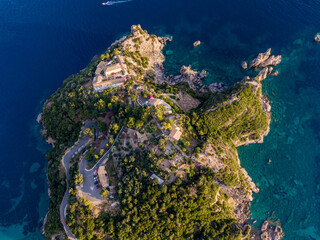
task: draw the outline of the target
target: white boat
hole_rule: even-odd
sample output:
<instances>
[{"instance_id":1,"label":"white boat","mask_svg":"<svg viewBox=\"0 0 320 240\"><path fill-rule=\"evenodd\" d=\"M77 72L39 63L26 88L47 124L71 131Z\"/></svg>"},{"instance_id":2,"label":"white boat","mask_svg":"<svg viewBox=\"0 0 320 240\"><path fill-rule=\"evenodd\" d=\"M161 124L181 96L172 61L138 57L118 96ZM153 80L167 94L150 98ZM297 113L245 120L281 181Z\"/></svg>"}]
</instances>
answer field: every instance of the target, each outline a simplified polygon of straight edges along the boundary
<instances>
[{"instance_id":1,"label":"white boat","mask_svg":"<svg viewBox=\"0 0 320 240\"><path fill-rule=\"evenodd\" d=\"M193 43L194 48L195 47L199 46L201 43L199 40Z\"/></svg>"},{"instance_id":2,"label":"white boat","mask_svg":"<svg viewBox=\"0 0 320 240\"><path fill-rule=\"evenodd\" d=\"M111 1L106 1L108 2L103 2L102 5L111 5L113 4L109 2Z\"/></svg>"},{"instance_id":3,"label":"white boat","mask_svg":"<svg viewBox=\"0 0 320 240\"><path fill-rule=\"evenodd\" d=\"M103 2L102 5L103 5L112 6L110 5L125 3L133 1L131 0L126 0L122 1L111 1Z\"/></svg>"}]
</instances>

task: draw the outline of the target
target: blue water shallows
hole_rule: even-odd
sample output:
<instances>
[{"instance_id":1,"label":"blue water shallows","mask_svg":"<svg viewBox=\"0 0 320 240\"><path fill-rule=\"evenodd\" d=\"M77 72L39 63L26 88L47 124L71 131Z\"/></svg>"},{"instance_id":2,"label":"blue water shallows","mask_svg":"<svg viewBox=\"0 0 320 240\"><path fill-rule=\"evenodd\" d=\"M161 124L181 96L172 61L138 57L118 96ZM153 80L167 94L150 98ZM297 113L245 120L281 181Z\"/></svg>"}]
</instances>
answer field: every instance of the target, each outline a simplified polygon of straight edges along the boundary
<instances>
[{"instance_id":1,"label":"blue water shallows","mask_svg":"<svg viewBox=\"0 0 320 240\"><path fill-rule=\"evenodd\" d=\"M182 65L191 65L195 70L208 69L209 75L205 82L223 82L230 85L239 80L247 73L240 68L240 63L271 47L274 54L283 54L283 61L277 68L280 73L278 77L267 78L264 83L264 90L272 102L272 121L270 133L263 144L246 146L239 149L241 163L259 186L260 192L254 196L252 207L253 218L258 220L257 225L266 218L279 219L286 234L285 239L320 239L319 196L320 192L320 150L319 146L320 136L319 104L320 92L319 76L320 72L320 45L312 42L313 35L320 30L320 1L276 0L266 1L250 0L237 1L207 0L198 1L184 0L138 0L111 6L101 6L102 1L76 0L78 1L2 0L0 4L0 71L1 75L0 88L0 149L1 153L0 174L0 239L43 239L40 229L48 204L44 153L50 148L41 139L35 119L43 101L58 88L66 77L84 68L94 55L103 51L117 38L122 34L129 31L131 25L140 23L142 27L155 34L172 34L175 40L167 45L165 66L169 74L177 73ZM197 40L201 40L202 44L194 50L192 43Z\"/></svg>"}]
</instances>

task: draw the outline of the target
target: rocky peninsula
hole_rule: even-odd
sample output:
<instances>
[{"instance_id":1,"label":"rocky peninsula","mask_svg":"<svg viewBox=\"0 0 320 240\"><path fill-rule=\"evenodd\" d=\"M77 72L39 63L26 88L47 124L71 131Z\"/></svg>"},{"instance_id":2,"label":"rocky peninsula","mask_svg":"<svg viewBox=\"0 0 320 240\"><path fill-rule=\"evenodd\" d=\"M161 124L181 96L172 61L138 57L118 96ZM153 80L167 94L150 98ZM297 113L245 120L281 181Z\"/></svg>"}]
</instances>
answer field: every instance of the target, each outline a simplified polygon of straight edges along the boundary
<instances>
[{"instance_id":1,"label":"rocky peninsula","mask_svg":"<svg viewBox=\"0 0 320 240\"><path fill-rule=\"evenodd\" d=\"M50 186L50 205L44 228L46 238L62 237L72 239L250 239L281 239L283 234L280 225L273 228L264 225L260 232L253 231L248 222L250 218L250 204L253 192L258 193L258 189L246 171L241 166L237 151L239 146L263 142L263 138L268 134L271 118L271 107L267 98L262 91L262 82L270 75L276 76L278 72L274 69L281 61L281 56L271 55L271 49L261 53L248 64L244 61L241 66L249 73L242 80L230 87L218 82L205 87L203 80L207 74L205 70L199 72L192 70L190 66L182 66L178 76L167 76L162 64L165 60L162 50L171 38L163 38L150 34L139 25L133 25L130 34L112 44L105 53L93 59L85 69L64 81L63 86L46 101L38 121L42 123L44 138L53 144L53 149L47 153L48 165L47 173ZM100 83L98 88L94 83Z\"/></svg>"}]
</instances>

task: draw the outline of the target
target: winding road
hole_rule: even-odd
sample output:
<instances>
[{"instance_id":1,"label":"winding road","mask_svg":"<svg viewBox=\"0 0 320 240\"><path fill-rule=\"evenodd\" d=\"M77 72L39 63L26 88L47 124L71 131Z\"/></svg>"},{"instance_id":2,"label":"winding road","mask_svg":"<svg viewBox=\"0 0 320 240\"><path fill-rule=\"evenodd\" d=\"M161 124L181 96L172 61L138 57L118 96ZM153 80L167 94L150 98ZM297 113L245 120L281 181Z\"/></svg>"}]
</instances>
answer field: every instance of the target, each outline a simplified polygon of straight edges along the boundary
<instances>
[{"instance_id":1,"label":"winding road","mask_svg":"<svg viewBox=\"0 0 320 240\"><path fill-rule=\"evenodd\" d=\"M69 227L66 223L66 211L68 203L69 187L68 183L69 181L69 173L70 161L74 154L82 150L90 140L88 136L83 138L75 145L64 155L62 159L62 163L65 169L66 173L67 188L63 199L60 205L60 216L61 222L68 237L70 239L76 240L77 239L72 233L69 228ZM100 189L96 189L94 182L93 175L102 163L103 165L107 160L110 153L115 144L125 129L124 125L115 139L113 144L110 148L101 158L95 165L92 169L88 170L86 169L87 165L87 162L83 157L80 164L80 172L83 176L84 179L82 189L85 192L89 193L95 198L102 200L105 199L100 196ZM97 141L99 134L96 122L88 122L83 128L83 130L90 127L95 127L96 131L96 141Z\"/></svg>"},{"instance_id":2,"label":"winding road","mask_svg":"<svg viewBox=\"0 0 320 240\"><path fill-rule=\"evenodd\" d=\"M70 161L74 154L84 148L89 141L90 138L87 136L83 138L75 145L68 151L65 154L62 159L62 163L65 169L66 173L66 178L67 188L64 196L62 201L60 205L60 220L64 227L64 229L69 239L73 239L75 240L77 239L72 233L69 228L69 227L66 223L66 209L68 204L69 186L68 181L69 183L69 173ZM99 133L96 122L89 122L84 126L83 130L90 127L95 127L96 131L96 140L97 140Z\"/></svg>"}]
</instances>

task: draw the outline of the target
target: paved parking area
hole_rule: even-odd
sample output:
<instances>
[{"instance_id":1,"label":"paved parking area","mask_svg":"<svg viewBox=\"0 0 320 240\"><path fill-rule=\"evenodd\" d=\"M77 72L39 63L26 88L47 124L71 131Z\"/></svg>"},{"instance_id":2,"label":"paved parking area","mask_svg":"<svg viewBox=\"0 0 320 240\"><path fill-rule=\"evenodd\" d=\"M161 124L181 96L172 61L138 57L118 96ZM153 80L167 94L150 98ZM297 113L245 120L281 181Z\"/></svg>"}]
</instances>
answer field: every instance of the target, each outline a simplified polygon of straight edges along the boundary
<instances>
[{"instance_id":1,"label":"paved parking area","mask_svg":"<svg viewBox=\"0 0 320 240\"><path fill-rule=\"evenodd\" d=\"M94 180L94 177L96 173L92 171L89 171L83 170L81 174L83 174L83 183L80 188L83 193L92 198L94 198L98 200L105 200L104 198L100 196L100 193L102 188L100 186L97 190L97 188L95 184L96 180Z\"/></svg>"}]
</instances>

